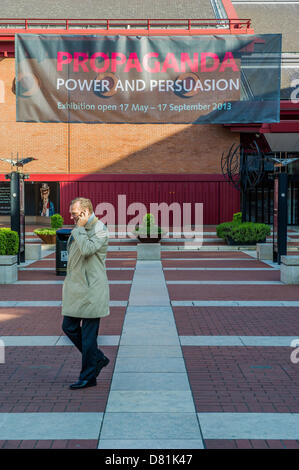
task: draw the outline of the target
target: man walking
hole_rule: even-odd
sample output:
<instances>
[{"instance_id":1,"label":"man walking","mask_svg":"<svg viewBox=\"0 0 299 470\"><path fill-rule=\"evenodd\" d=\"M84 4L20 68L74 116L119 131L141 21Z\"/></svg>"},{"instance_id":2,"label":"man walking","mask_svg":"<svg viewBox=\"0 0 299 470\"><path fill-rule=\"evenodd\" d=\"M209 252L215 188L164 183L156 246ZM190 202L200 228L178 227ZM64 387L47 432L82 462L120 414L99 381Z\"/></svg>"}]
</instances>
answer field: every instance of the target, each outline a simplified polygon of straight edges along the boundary
<instances>
[{"instance_id":1,"label":"man walking","mask_svg":"<svg viewBox=\"0 0 299 470\"><path fill-rule=\"evenodd\" d=\"M62 328L65 333L82 354L82 366L78 382L70 385L70 389L81 389L97 385L96 379L102 368L108 365L109 360L97 346L97 340L100 318L109 315L109 286L106 273L105 262L108 245L108 231L106 227L94 214L92 204L89 199L79 197L70 202L70 215L76 225L72 231L67 246L68 253L67 274L63 285L62 302L62 315L64 316Z\"/></svg>"}]
</instances>

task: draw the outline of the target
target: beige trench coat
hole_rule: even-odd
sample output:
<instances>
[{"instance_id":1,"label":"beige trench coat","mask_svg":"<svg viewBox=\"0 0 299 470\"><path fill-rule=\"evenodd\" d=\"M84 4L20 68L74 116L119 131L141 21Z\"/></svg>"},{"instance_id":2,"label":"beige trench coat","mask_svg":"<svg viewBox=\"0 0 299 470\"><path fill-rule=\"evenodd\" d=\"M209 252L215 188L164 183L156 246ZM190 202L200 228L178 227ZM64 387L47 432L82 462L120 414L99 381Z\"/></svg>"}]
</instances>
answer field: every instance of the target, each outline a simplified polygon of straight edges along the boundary
<instances>
[{"instance_id":1,"label":"beige trench coat","mask_svg":"<svg viewBox=\"0 0 299 470\"><path fill-rule=\"evenodd\" d=\"M109 286L106 271L105 262L108 245L108 231L105 225L95 217L83 227L76 227L72 230L67 247L68 253L67 274L64 282L62 296L62 315L83 318L97 318L109 315Z\"/></svg>"}]
</instances>

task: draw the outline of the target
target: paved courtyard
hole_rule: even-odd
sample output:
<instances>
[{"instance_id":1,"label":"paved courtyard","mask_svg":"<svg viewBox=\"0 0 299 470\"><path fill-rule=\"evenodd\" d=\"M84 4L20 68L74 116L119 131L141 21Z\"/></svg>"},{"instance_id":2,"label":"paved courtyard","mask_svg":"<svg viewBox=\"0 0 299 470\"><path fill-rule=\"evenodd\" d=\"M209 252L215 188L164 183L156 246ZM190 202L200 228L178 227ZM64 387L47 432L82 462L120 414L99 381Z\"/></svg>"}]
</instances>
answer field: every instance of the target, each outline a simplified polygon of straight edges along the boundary
<instances>
[{"instance_id":1,"label":"paved courtyard","mask_svg":"<svg viewBox=\"0 0 299 470\"><path fill-rule=\"evenodd\" d=\"M128 239L111 239L107 260L107 270L110 287L111 316L101 320L98 341L101 348L110 359L109 367L103 369L97 380L97 387L73 391L67 387L77 380L80 368L80 355L61 331L61 297L63 278L55 274L55 251L44 251L41 261L28 261L20 266L18 280L14 285L0 285L0 337L5 343L5 362L0 365L0 448L95 449L190 449L251 448L282 449L299 448L299 364L291 361L291 341L299 337L299 287L280 283L279 267L275 263L258 261L254 249L230 249L216 237L215 227L206 226L203 248L199 250L185 250L183 240L162 241L161 261L138 261L136 241ZM296 248L297 232L289 230L289 247ZM27 242L34 242L33 227L27 227Z\"/></svg>"}]
</instances>

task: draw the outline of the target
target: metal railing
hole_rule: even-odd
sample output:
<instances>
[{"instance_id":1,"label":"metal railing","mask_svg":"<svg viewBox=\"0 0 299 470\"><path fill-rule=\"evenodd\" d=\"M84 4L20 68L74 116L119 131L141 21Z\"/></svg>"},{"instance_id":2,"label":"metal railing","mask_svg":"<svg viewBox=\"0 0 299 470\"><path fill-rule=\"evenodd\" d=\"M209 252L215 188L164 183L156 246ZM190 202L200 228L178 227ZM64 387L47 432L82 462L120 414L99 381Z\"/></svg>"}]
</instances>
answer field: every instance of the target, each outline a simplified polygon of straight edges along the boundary
<instances>
[{"instance_id":1,"label":"metal railing","mask_svg":"<svg viewBox=\"0 0 299 470\"><path fill-rule=\"evenodd\" d=\"M115 29L149 31L154 32L158 30L184 30L188 31L204 29L211 29L220 28L241 30L244 32L251 27L251 19L235 19L231 18L213 19L124 19L63 19L19 18L0 18L0 30L6 31L11 30L18 32L18 30L33 31L37 29L66 30L66 31L82 29L105 30L107 31Z\"/></svg>"}]
</instances>

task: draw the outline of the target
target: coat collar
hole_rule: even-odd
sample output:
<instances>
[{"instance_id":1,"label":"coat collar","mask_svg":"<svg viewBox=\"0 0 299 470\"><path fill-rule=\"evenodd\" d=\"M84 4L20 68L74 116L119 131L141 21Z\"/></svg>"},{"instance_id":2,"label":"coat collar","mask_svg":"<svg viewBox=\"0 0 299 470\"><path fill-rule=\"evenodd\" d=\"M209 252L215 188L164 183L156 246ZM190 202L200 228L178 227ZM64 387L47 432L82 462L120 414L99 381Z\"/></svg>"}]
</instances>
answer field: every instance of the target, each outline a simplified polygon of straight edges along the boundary
<instances>
[{"instance_id":1,"label":"coat collar","mask_svg":"<svg viewBox=\"0 0 299 470\"><path fill-rule=\"evenodd\" d=\"M87 230L91 229L93 225L97 223L98 219L95 215L92 217L90 217L85 226L85 227Z\"/></svg>"}]
</instances>

